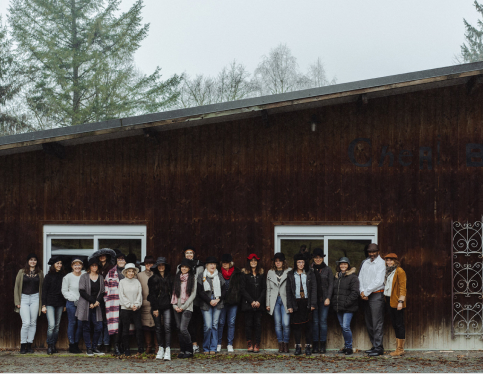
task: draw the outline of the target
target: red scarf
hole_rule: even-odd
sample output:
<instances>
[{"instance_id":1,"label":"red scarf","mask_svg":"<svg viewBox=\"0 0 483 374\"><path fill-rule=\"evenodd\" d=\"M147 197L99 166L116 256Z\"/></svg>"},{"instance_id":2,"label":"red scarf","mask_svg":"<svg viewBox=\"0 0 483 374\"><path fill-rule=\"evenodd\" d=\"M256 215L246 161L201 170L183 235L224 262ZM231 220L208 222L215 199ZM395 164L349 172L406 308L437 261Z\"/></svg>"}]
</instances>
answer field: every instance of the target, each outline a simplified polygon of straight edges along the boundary
<instances>
[{"instance_id":1,"label":"red scarf","mask_svg":"<svg viewBox=\"0 0 483 374\"><path fill-rule=\"evenodd\" d=\"M231 267L228 271L223 268L220 270L222 270L222 274L225 280L229 280L235 268L233 267Z\"/></svg>"}]
</instances>

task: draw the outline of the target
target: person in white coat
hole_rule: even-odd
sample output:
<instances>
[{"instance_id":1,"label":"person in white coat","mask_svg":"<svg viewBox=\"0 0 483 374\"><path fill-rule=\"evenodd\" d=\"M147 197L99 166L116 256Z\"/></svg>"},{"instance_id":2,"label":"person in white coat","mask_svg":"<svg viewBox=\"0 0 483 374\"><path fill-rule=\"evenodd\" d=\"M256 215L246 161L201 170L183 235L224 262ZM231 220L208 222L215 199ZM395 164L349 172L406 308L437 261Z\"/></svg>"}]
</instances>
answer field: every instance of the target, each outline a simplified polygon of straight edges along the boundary
<instances>
[{"instance_id":1,"label":"person in white coat","mask_svg":"<svg viewBox=\"0 0 483 374\"><path fill-rule=\"evenodd\" d=\"M287 274L291 269L287 264L284 253L278 252L275 255L272 261L272 268L267 272L266 308L270 315L274 316L275 330L279 346L278 353L289 353L290 324L290 315L287 308L287 301L286 284Z\"/></svg>"},{"instance_id":2,"label":"person in white coat","mask_svg":"<svg viewBox=\"0 0 483 374\"><path fill-rule=\"evenodd\" d=\"M129 342L129 327L132 320L135 326L137 344L139 353L144 353L144 339L141 318L141 308L143 299L142 294L142 286L138 279L135 278L138 272L138 270L133 263L128 263L122 272L125 278L120 281L119 286L119 299L121 308L120 313L120 319L123 327L122 334L123 344L125 348L124 353L125 357L130 355Z\"/></svg>"},{"instance_id":3,"label":"person in white coat","mask_svg":"<svg viewBox=\"0 0 483 374\"><path fill-rule=\"evenodd\" d=\"M69 352L77 354L82 353L78 346L82 333L82 321L79 321L75 315L76 314L77 306L80 297L79 288L79 284L80 276L86 272L82 270L83 266L83 261L75 257L71 262L72 272L68 274L63 278L61 291L66 301L66 307L68 318L68 328L67 333L69 341Z\"/></svg>"},{"instance_id":4,"label":"person in white coat","mask_svg":"<svg viewBox=\"0 0 483 374\"><path fill-rule=\"evenodd\" d=\"M360 295L364 303L364 310L366 327L373 347L365 352L370 356L378 356L384 354L383 339L383 330L385 306L384 295L384 285L386 269L385 261L379 255L379 249L377 244L373 243L367 247L368 258L363 261L359 275L360 288Z\"/></svg>"}]
</instances>

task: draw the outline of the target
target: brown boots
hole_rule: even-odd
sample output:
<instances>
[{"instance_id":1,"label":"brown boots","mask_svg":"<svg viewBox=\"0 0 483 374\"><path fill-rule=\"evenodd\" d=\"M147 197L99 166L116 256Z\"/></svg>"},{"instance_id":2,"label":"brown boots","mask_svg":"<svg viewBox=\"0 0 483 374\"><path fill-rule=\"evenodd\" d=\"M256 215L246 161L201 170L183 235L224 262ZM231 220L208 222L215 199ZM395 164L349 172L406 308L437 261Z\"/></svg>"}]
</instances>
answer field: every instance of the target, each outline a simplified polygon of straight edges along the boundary
<instances>
[{"instance_id":1,"label":"brown boots","mask_svg":"<svg viewBox=\"0 0 483 374\"><path fill-rule=\"evenodd\" d=\"M150 354L153 353L153 341L154 343L154 353L158 353L157 352L159 348L158 343L156 337L153 337L153 331L149 330L144 330L145 343L146 349L146 354Z\"/></svg>"},{"instance_id":2,"label":"brown boots","mask_svg":"<svg viewBox=\"0 0 483 374\"><path fill-rule=\"evenodd\" d=\"M248 352L253 352L253 348L254 350L251 340L248 340L247 343L247 348Z\"/></svg>"},{"instance_id":3,"label":"brown boots","mask_svg":"<svg viewBox=\"0 0 483 374\"><path fill-rule=\"evenodd\" d=\"M405 339L396 339L396 349L395 351L390 353L391 356L399 356L404 354L405 353L404 349Z\"/></svg>"}]
</instances>

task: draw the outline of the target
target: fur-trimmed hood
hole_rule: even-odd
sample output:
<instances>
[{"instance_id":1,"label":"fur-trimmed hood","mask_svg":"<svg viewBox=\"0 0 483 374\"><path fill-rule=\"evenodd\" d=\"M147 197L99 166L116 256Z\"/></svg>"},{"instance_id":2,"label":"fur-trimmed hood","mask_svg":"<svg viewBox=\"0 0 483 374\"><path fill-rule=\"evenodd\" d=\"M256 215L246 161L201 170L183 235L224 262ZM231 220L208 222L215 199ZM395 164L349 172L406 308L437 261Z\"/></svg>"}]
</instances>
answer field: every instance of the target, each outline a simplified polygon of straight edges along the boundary
<instances>
[{"instance_id":1,"label":"fur-trimmed hood","mask_svg":"<svg viewBox=\"0 0 483 374\"><path fill-rule=\"evenodd\" d=\"M105 255L108 257L108 261L106 262L112 262L110 263L115 264L116 262L116 252L112 249L106 248L102 248L104 249L100 249L95 252L88 257L88 261L92 258L97 257L95 258L99 258L101 255Z\"/></svg>"},{"instance_id":2,"label":"fur-trimmed hood","mask_svg":"<svg viewBox=\"0 0 483 374\"><path fill-rule=\"evenodd\" d=\"M251 273L250 269L242 268L241 271L242 273L247 274L251 274ZM264 273L264 269L263 268L259 268L258 274L261 275L265 274Z\"/></svg>"},{"instance_id":3,"label":"fur-trimmed hood","mask_svg":"<svg viewBox=\"0 0 483 374\"><path fill-rule=\"evenodd\" d=\"M356 267L351 267L349 270L348 269L344 275L345 276L346 276L356 273ZM339 272L336 272L335 277L336 278L338 279L339 275Z\"/></svg>"}]
</instances>

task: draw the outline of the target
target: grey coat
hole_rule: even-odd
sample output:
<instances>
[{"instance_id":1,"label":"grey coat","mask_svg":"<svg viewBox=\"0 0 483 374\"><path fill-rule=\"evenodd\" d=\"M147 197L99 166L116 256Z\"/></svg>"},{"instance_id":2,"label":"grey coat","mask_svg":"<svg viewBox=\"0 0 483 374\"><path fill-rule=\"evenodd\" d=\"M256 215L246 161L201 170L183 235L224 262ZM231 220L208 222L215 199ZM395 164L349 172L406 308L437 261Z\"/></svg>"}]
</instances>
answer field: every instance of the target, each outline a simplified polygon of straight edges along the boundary
<instances>
[{"instance_id":1,"label":"grey coat","mask_svg":"<svg viewBox=\"0 0 483 374\"><path fill-rule=\"evenodd\" d=\"M288 313L287 301L286 284L287 275L291 268L289 268L284 270L279 285L277 276L274 270L269 270L267 274L266 283L267 281L266 296L266 306L270 307L269 314L273 315L274 310L277 298L279 293L282 300L286 313Z\"/></svg>"},{"instance_id":2,"label":"grey coat","mask_svg":"<svg viewBox=\"0 0 483 374\"><path fill-rule=\"evenodd\" d=\"M88 321L89 311L89 302L81 296L78 302L75 316L81 321ZM79 285L79 290L85 290L90 296L91 289L89 273L85 273L80 276ZM99 274L100 290L97 296L103 295L105 291L104 284L104 278ZM96 317L97 321L103 321L103 317L100 305L96 307Z\"/></svg>"}]
</instances>

